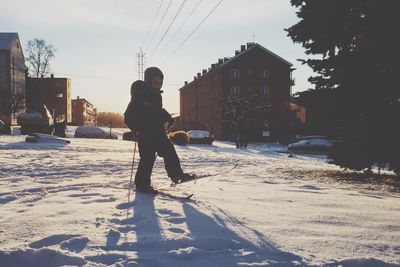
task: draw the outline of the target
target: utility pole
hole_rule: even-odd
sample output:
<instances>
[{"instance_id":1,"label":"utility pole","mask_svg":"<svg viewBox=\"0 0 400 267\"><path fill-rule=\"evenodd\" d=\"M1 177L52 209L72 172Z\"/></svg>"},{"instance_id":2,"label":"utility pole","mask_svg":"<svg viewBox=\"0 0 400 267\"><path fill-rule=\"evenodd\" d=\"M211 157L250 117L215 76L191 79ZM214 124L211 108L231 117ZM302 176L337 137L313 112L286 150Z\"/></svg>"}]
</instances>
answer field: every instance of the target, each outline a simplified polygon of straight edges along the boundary
<instances>
[{"instance_id":1,"label":"utility pole","mask_svg":"<svg viewBox=\"0 0 400 267\"><path fill-rule=\"evenodd\" d=\"M142 50L142 48L141 46L138 54L137 52L137 64L138 78L139 80L143 80L144 78L144 55L145 55Z\"/></svg>"}]
</instances>

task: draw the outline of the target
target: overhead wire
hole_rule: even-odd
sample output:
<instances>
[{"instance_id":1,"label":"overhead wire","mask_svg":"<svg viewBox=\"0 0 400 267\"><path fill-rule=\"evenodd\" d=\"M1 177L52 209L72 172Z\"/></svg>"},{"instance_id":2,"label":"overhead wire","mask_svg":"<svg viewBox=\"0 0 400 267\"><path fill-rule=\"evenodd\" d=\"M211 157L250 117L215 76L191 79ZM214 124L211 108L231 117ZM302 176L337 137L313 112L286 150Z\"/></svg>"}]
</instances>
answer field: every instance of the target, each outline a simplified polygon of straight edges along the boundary
<instances>
[{"instance_id":1,"label":"overhead wire","mask_svg":"<svg viewBox=\"0 0 400 267\"><path fill-rule=\"evenodd\" d=\"M162 5L164 1L165 0L161 0L160 4L157 9L156 14L157 15L155 15L149 30L148 31L145 38L143 44L142 42L142 46L145 46L149 38L151 32L155 23L162 6Z\"/></svg>"},{"instance_id":2,"label":"overhead wire","mask_svg":"<svg viewBox=\"0 0 400 267\"><path fill-rule=\"evenodd\" d=\"M68 76L80 78L86 79L99 80L109 81L118 82L132 82L132 80L124 79L117 79L110 77L105 77L86 75L77 74L65 73L54 73L52 74L63 76ZM179 83L162 83L165 85L178 86L182 85Z\"/></svg>"},{"instance_id":3,"label":"overhead wire","mask_svg":"<svg viewBox=\"0 0 400 267\"><path fill-rule=\"evenodd\" d=\"M183 27L187 22L189 19L197 9L198 8L200 4L203 0L199 0L194 7L186 17L182 23L178 28L174 34L169 40L164 47L164 49L167 48L172 41L180 32Z\"/></svg>"},{"instance_id":4,"label":"overhead wire","mask_svg":"<svg viewBox=\"0 0 400 267\"><path fill-rule=\"evenodd\" d=\"M155 52L158 48L171 28L171 27L176 20L176 19L179 15L184 5L187 0L183 0L178 10L168 26L163 35L157 44L152 51L150 55L152 58ZM149 61L152 59L150 57Z\"/></svg>"},{"instance_id":5,"label":"overhead wire","mask_svg":"<svg viewBox=\"0 0 400 267\"><path fill-rule=\"evenodd\" d=\"M220 0L214 7L207 15L194 29L178 46L161 64L165 64L169 59L172 56L180 49L183 45L198 29L207 19L217 8L224 0Z\"/></svg>"},{"instance_id":6,"label":"overhead wire","mask_svg":"<svg viewBox=\"0 0 400 267\"><path fill-rule=\"evenodd\" d=\"M160 21L157 27L155 32L154 33L148 46L149 47L151 47L151 45L161 25L164 20L167 13L171 5L172 1L173 0L170 0L170 1Z\"/></svg>"}]
</instances>

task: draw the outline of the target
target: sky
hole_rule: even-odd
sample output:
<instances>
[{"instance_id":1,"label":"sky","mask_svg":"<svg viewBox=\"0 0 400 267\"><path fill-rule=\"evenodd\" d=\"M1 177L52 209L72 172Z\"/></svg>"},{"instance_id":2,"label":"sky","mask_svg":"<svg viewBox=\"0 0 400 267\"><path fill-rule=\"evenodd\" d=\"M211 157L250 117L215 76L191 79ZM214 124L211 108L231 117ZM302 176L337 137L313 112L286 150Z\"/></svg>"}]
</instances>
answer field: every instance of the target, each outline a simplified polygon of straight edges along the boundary
<instances>
[{"instance_id":1,"label":"sky","mask_svg":"<svg viewBox=\"0 0 400 267\"><path fill-rule=\"evenodd\" d=\"M72 98L79 96L86 99L97 107L99 111L107 111L123 113L130 99L130 84L137 79L137 54L142 46L145 57L145 67L157 66L164 72L163 105L171 113L179 113L179 88L187 81L191 81L198 71L208 68L220 58L234 56L234 51L240 49L240 45L255 41L293 64L296 69L293 73L296 84L293 88L293 92L303 91L313 87L306 79L314 74L309 67L300 63L297 59L307 58L301 45L293 43L284 30L297 22L296 9L291 6L289 0L223 0L206 20L205 18L221 0L87 0L13 0L0 0L0 32L17 32L24 48L29 39L42 38L57 48L55 59L51 63L51 69L55 76L71 78ZM203 24L195 30L204 18Z\"/></svg>"}]
</instances>

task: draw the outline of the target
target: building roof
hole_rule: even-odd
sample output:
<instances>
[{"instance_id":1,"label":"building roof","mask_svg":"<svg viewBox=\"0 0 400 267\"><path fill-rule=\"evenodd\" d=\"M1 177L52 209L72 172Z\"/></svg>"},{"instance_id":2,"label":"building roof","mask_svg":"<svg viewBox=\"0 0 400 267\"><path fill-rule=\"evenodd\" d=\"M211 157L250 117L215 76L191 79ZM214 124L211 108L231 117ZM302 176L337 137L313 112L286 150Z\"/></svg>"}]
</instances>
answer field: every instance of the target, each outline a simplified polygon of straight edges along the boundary
<instances>
[{"instance_id":1,"label":"building roof","mask_svg":"<svg viewBox=\"0 0 400 267\"><path fill-rule=\"evenodd\" d=\"M10 50L13 44L18 38L18 33L0 33L0 49L3 50Z\"/></svg>"},{"instance_id":2,"label":"building roof","mask_svg":"<svg viewBox=\"0 0 400 267\"><path fill-rule=\"evenodd\" d=\"M84 102L89 104L94 107L94 105L87 100L88 99L78 97L75 99L71 99L71 101L75 101Z\"/></svg>"},{"instance_id":3,"label":"building roof","mask_svg":"<svg viewBox=\"0 0 400 267\"><path fill-rule=\"evenodd\" d=\"M203 77L228 64L240 57L255 49L255 48L259 48L263 50L265 52L269 54L277 59L290 67L293 66L290 62L284 59L261 45L257 43L247 43L247 48L243 51L241 51L233 57L229 58L225 58L222 63L217 63L215 68L208 71L204 74L192 81L187 84L186 84L179 89L180 90L187 86L188 85L198 81L198 80L203 78Z\"/></svg>"},{"instance_id":4,"label":"building roof","mask_svg":"<svg viewBox=\"0 0 400 267\"><path fill-rule=\"evenodd\" d=\"M226 61L222 64L219 66L223 66L229 63L239 57L242 56L250 51L255 49L257 47L261 48L262 50L276 58L286 64L290 66L292 66L292 64L288 61L279 56L266 48L257 43L248 43L248 48L243 51L244 52L239 52L238 54L231 58Z\"/></svg>"}]
</instances>

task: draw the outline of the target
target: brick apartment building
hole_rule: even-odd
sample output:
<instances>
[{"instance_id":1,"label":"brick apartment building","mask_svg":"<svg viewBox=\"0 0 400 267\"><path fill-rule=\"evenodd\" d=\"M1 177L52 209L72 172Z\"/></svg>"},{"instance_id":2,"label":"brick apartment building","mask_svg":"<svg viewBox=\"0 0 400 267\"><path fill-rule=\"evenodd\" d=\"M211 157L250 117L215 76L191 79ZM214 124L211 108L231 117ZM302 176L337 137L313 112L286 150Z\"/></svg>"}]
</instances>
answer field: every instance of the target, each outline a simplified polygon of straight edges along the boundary
<instances>
[{"instance_id":1,"label":"brick apartment building","mask_svg":"<svg viewBox=\"0 0 400 267\"><path fill-rule=\"evenodd\" d=\"M16 118L20 112L24 112L25 106L25 80L26 72L25 59L19 38L17 33L0 33L0 119L7 123L9 125L16 124Z\"/></svg>"},{"instance_id":2,"label":"brick apartment building","mask_svg":"<svg viewBox=\"0 0 400 267\"><path fill-rule=\"evenodd\" d=\"M94 105L85 99L78 96L77 99L73 99L72 102L72 125L81 126L96 126L97 124L97 110Z\"/></svg>"},{"instance_id":3,"label":"brick apartment building","mask_svg":"<svg viewBox=\"0 0 400 267\"><path fill-rule=\"evenodd\" d=\"M56 78L52 74L50 78L34 78L28 77L26 81L26 104L28 111L36 109L41 106L46 105L48 109L56 121L65 121L68 123L72 123L71 91L71 80L68 78Z\"/></svg>"},{"instance_id":4,"label":"brick apartment building","mask_svg":"<svg viewBox=\"0 0 400 267\"><path fill-rule=\"evenodd\" d=\"M248 43L241 46L240 50L235 50L235 57L219 59L217 63L197 74L192 82L187 83L180 89L180 113L181 127L186 130L197 129L212 130L215 137L224 140L231 139L234 133L232 127L224 123L224 113L220 108L221 102L231 99L256 97L261 108L253 114L252 123L247 126L248 135L253 140L277 140L285 138L289 135L291 127L290 102L291 88L293 81L291 77L292 70L292 64L257 43Z\"/></svg>"}]
</instances>

